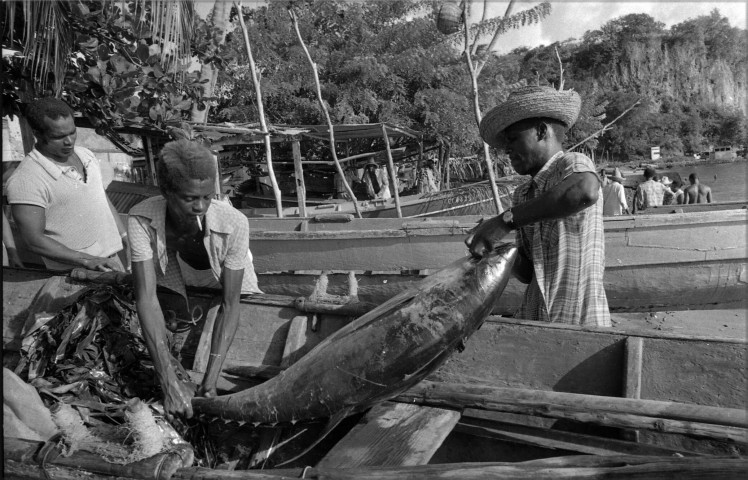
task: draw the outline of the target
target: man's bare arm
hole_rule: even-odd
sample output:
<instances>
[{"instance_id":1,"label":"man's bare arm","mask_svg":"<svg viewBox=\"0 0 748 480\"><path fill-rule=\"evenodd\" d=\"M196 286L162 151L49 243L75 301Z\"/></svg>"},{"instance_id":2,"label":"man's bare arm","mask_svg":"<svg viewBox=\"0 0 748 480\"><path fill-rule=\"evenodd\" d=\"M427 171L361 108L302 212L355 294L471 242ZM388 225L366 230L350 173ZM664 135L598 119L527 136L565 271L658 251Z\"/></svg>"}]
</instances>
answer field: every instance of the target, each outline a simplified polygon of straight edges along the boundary
<instances>
[{"instance_id":1,"label":"man's bare arm","mask_svg":"<svg viewBox=\"0 0 748 480\"><path fill-rule=\"evenodd\" d=\"M239 322L239 306L244 270L235 270L224 268L223 273L223 299L220 313L216 319L211 340L211 350L206 372L199 393L208 396L214 396L216 392L216 384L228 351L236 333Z\"/></svg>"},{"instance_id":2,"label":"man's bare arm","mask_svg":"<svg viewBox=\"0 0 748 480\"><path fill-rule=\"evenodd\" d=\"M168 417L174 414L184 415L188 418L192 416L191 400L194 394L192 388L179 379L172 363L172 357L168 348L166 328L163 314L156 295L157 285L153 261L150 259L146 261L132 263L133 280L135 289L136 307L139 318L144 339L154 365L164 396L164 408Z\"/></svg>"},{"instance_id":3,"label":"man's bare arm","mask_svg":"<svg viewBox=\"0 0 748 480\"><path fill-rule=\"evenodd\" d=\"M600 184L598 176L592 172L579 172L570 175L560 183L536 198L522 204L512 207L513 223L518 227L545 220L564 218L574 214L594 204L598 198ZM493 248L511 229L503 220L501 214L479 225L475 232L465 240L472 255L478 257L482 256Z\"/></svg>"},{"instance_id":4,"label":"man's bare arm","mask_svg":"<svg viewBox=\"0 0 748 480\"><path fill-rule=\"evenodd\" d=\"M116 268L116 262L104 257L99 257L76 251L49 237L45 234L46 224L46 213L44 208L35 205L23 204L13 204L12 209L13 217L27 245L32 252L50 259L64 263L79 266L93 270L111 270Z\"/></svg>"}]
</instances>

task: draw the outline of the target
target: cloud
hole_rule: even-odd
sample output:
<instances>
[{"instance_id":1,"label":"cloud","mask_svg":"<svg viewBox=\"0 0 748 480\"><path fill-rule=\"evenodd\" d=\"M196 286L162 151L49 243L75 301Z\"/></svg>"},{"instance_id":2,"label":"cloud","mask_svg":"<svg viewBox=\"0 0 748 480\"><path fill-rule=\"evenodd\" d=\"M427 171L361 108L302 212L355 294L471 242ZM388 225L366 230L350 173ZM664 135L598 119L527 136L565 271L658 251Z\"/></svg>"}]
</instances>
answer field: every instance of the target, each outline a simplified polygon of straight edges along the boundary
<instances>
[{"instance_id":1,"label":"cloud","mask_svg":"<svg viewBox=\"0 0 748 480\"><path fill-rule=\"evenodd\" d=\"M610 20L634 13L645 13L665 24L667 28L691 18L709 14L714 9L718 9L722 15L728 18L732 26L746 29L746 5L744 1L699 3L695 2L633 2L629 1L603 2L551 1L552 9L551 14L538 25L534 25L510 32L501 37L496 50L500 53L505 53L523 45L530 48L572 38L581 39L586 31L598 29ZM490 2L489 15L494 16L503 15L508 2ZM521 1L516 3L514 13L535 6L540 1Z\"/></svg>"}]
</instances>

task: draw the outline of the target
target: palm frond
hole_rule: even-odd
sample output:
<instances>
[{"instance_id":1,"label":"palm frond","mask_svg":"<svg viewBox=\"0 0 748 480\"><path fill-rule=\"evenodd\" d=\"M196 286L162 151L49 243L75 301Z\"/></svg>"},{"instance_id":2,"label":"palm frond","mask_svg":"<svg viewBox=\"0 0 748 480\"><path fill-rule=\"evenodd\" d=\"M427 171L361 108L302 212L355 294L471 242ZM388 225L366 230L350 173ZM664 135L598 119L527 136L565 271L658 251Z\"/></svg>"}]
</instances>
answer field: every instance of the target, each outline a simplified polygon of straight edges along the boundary
<instances>
[{"instance_id":1,"label":"palm frond","mask_svg":"<svg viewBox=\"0 0 748 480\"><path fill-rule=\"evenodd\" d=\"M135 0L135 11L140 13L138 21L141 25L149 23L153 41L159 44L161 48L161 63L167 69L177 61L189 55L191 50L190 40L193 34L195 9L194 8L194 0Z\"/></svg>"},{"instance_id":2,"label":"palm frond","mask_svg":"<svg viewBox=\"0 0 748 480\"><path fill-rule=\"evenodd\" d=\"M22 0L25 25L23 37L24 47L25 66L30 68L37 90L44 91L48 86L50 72L54 80L54 92L57 97L61 96L64 78L73 44L73 37L69 15L70 11L65 1L44 1Z\"/></svg>"}]
</instances>

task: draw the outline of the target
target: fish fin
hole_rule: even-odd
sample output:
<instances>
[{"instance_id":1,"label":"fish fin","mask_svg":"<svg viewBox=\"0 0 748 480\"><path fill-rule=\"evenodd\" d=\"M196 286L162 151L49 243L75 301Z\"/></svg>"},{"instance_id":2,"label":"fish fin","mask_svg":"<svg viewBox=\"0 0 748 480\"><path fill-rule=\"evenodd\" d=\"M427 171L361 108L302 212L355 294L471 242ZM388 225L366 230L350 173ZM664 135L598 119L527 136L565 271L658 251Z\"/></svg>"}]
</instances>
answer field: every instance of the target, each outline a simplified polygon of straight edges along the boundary
<instances>
[{"instance_id":1,"label":"fish fin","mask_svg":"<svg viewBox=\"0 0 748 480\"><path fill-rule=\"evenodd\" d=\"M275 465L274 467L279 467L290 463L297 460L307 454L329 435L332 430L338 426L341 422L355 411L354 407L348 407L332 415L325 427L318 437L310 446L306 448L300 453L292 458Z\"/></svg>"}]
</instances>

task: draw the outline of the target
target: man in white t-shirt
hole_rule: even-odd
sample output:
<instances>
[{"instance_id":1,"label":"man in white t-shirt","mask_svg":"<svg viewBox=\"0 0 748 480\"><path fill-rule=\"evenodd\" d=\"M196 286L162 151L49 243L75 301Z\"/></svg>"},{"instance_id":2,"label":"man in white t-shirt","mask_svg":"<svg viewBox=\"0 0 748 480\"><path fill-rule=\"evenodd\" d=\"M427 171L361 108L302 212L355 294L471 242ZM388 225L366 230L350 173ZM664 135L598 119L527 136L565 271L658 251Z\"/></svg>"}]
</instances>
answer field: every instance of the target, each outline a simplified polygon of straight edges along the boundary
<instances>
[{"instance_id":1,"label":"man in white t-shirt","mask_svg":"<svg viewBox=\"0 0 748 480\"><path fill-rule=\"evenodd\" d=\"M601 172L603 187L603 198L604 200L603 215L608 216L628 214L628 206L623 185L621 184L624 180L619 168L615 167L613 175L607 175L604 169Z\"/></svg>"},{"instance_id":2,"label":"man in white t-shirt","mask_svg":"<svg viewBox=\"0 0 748 480\"><path fill-rule=\"evenodd\" d=\"M42 257L47 269L68 270L77 267L103 271L115 270L124 271L124 265L117 253L122 251L127 232L116 211L105 194L99 161L90 150L76 146L76 129L71 108L63 101L53 98L42 98L31 103L27 108L26 116L37 140L35 147L20 164L7 182L7 195L14 220L29 249Z\"/></svg>"}]
</instances>

